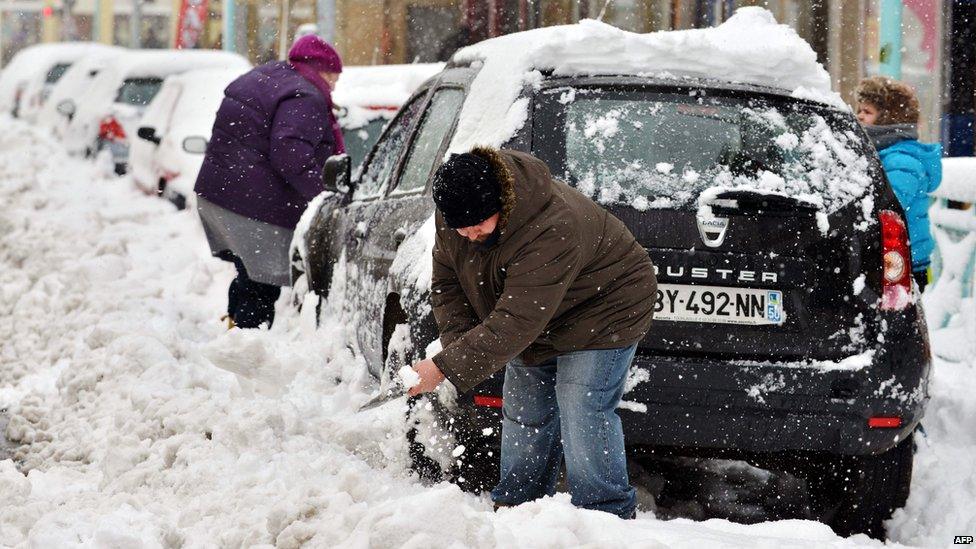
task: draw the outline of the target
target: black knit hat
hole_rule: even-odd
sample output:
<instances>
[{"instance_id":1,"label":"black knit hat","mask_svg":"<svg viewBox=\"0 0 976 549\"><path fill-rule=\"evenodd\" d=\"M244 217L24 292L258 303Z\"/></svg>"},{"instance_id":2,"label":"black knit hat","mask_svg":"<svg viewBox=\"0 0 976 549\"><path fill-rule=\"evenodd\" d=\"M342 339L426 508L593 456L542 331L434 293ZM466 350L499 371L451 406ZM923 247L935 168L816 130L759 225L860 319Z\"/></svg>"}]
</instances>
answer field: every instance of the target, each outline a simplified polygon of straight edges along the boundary
<instances>
[{"instance_id":1,"label":"black knit hat","mask_svg":"<svg viewBox=\"0 0 976 549\"><path fill-rule=\"evenodd\" d=\"M452 228L463 228L479 224L501 210L501 186L494 169L487 159L471 153L454 154L439 167L435 174L433 184L433 198L447 225Z\"/></svg>"}]
</instances>

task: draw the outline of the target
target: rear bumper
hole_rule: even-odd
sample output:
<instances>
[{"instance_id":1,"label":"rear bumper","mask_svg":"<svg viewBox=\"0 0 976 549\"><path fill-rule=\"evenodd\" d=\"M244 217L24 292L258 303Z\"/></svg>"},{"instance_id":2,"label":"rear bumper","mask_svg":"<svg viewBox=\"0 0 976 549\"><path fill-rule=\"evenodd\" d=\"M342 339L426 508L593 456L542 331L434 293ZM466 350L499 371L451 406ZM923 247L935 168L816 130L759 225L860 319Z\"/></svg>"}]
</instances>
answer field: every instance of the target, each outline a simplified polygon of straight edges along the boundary
<instances>
[{"instance_id":1,"label":"rear bumper","mask_svg":"<svg viewBox=\"0 0 976 549\"><path fill-rule=\"evenodd\" d=\"M122 143L110 140L98 139L98 150L109 150L111 153L113 161L116 165L126 166L128 162L129 150L130 148L128 143Z\"/></svg>"},{"instance_id":2,"label":"rear bumper","mask_svg":"<svg viewBox=\"0 0 976 549\"><path fill-rule=\"evenodd\" d=\"M806 451L848 455L874 454L887 451L911 432L921 419L927 397L923 380L916 376L913 382L891 374L890 368L876 357L867 365L857 369L826 370L823 366L792 366L694 361L642 356L634 364L648 373L648 378L624 396L624 401L646 406L646 412L619 409L628 445L638 445L752 453ZM871 418L899 418L899 427L874 428L868 425ZM875 375L887 369L888 375Z\"/></svg>"},{"instance_id":3,"label":"rear bumper","mask_svg":"<svg viewBox=\"0 0 976 549\"><path fill-rule=\"evenodd\" d=\"M844 455L882 454L904 439L920 422L927 402L930 359L927 337L918 327L921 323L890 322L886 343L854 360L836 364L751 363L638 354L633 362L642 380L623 396L624 403L619 410L628 447L672 448L676 453L711 454L771 454L785 452L816 452ZM479 428L498 427L500 411L473 404L473 395L501 395L501 376L496 376L462 398L462 413ZM870 418L900 418L898 427L870 427Z\"/></svg>"}]
</instances>

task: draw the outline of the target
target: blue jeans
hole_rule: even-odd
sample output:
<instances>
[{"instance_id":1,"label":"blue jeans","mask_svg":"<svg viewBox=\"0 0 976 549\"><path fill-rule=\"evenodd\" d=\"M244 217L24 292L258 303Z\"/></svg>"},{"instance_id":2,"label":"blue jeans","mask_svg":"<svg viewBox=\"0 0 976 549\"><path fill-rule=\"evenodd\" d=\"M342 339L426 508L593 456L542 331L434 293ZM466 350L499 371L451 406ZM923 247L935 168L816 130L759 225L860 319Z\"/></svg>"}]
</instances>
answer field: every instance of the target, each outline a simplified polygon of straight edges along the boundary
<instances>
[{"instance_id":1,"label":"blue jeans","mask_svg":"<svg viewBox=\"0 0 976 549\"><path fill-rule=\"evenodd\" d=\"M573 505L612 513L625 518L631 518L636 505L636 492L629 484L622 426L616 411L637 346L633 345L624 348L575 352L563 355L541 365L529 367L517 359L508 364L505 371L500 481L492 492L492 498L497 504L516 505L555 493L561 463L565 457L568 484Z\"/></svg>"}]
</instances>

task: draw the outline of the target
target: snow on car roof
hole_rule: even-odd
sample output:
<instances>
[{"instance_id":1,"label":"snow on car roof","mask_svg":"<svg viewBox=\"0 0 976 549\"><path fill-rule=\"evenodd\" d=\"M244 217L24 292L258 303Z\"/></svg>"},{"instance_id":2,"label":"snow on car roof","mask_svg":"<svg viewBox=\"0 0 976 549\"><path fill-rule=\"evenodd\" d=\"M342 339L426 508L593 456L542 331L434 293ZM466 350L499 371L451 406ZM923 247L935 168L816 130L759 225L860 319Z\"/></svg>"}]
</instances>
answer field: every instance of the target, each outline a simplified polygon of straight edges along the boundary
<instances>
[{"instance_id":1,"label":"snow on car roof","mask_svg":"<svg viewBox=\"0 0 976 549\"><path fill-rule=\"evenodd\" d=\"M163 77L203 67L250 68L250 64L245 58L238 54L230 52L215 50L174 50L129 50L111 67L112 71L124 77Z\"/></svg>"},{"instance_id":2,"label":"snow on car roof","mask_svg":"<svg viewBox=\"0 0 976 549\"><path fill-rule=\"evenodd\" d=\"M351 106L364 107L400 107L423 82L440 72L444 67L444 63L422 63L415 64L368 66L349 66L345 67L337 83L333 98L336 105L347 107Z\"/></svg>"},{"instance_id":3,"label":"snow on car roof","mask_svg":"<svg viewBox=\"0 0 976 549\"><path fill-rule=\"evenodd\" d=\"M594 20L584 20L578 24L537 29L494 38L462 49L451 58L454 64L481 64L480 70L471 86L450 151L465 151L476 145L499 146L511 138L527 119L528 99L519 97L524 85L539 82L543 70L560 76L628 74L716 79L783 89L796 97L818 101L834 107L847 108L838 94L832 91L829 74L817 61L815 52L792 28L777 23L771 13L764 8L749 7L740 9L722 25L712 28L639 34L625 31Z\"/></svg>"},{"instance_id":4,"label":"snow on car roof","mask_svg":"<svg viewBox=\"0 0 976 549\"><path fill-rule=\"evenodd\" d=\"M98 43L88 42L65 42L34 45L19 51L3 69L0 73L0 110L9 111L13 106L14 94L17 86L38 76L40 72L46 73L53 64L60 62L73 62L93 52L100 51L110 51L115 48Z\"/></svg>"},{"instance_id":5,"label":"snow on car roof","mask_svg":"<svg viewBox=\"0 0 976 549\"><path fill-rule=\"evenodd\" d=\"M529 117L529 98L522 93L529 86L539 89L545 72L557 76L592 76L631 75L659 79L695 79L780 90L784 95L851 112L832 88L829 74L817 61L815 52L790 26L778 24L768 10L756 7L739 8L724 24L711 28L636 34L591 19L578 24L533 30L491 39L460 50L452 59L453 65L478 67L447 154L464 152L478 145L502 146L518 133ZM827 227L826 215L863 196L872 183L868 161L858 148L861 139L852 131L836 132L819 113L809 115L810 127L797 133L783 124L781 112L761 109L752 116L769 119L769 126L784 134L782 145L795 160L787 174L761 170L754 174L734 175L722 164L709 174L675 172L674 176L697 182L693 193L705 200L726 191L758 192L795 198L821 209L819 220L822 231ZM605 162L601 164L583 190L600 203L630 203L639 209L676 207L672 196L645 197L641 185L661 176L649 165L629 165L630 189L639 196L604 191L625 188ZM865 203L866 213L873 206Z\"/></svg>"}]
</instances>

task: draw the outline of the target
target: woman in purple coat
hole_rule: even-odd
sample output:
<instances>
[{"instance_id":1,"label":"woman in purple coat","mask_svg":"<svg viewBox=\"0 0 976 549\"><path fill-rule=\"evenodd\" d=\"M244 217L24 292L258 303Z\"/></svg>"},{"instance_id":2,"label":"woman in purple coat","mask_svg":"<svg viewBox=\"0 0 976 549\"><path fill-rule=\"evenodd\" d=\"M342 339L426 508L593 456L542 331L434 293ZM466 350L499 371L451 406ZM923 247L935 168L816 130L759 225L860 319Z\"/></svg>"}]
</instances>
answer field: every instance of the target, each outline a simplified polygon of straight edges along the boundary
<instances>
[{"instance_id":1,"label":"woman in purple coat","mask_svg":"<svg viewBox=\"0 0 976 549\"><path fill-rule=\"evenodd\" d=\"M289 284L289 248L295 226L310 200L323 190L321 172L327 157L345 152L341 131L332 111L331 91L342 70L342 61L334 48L317 36L305 36L296 41L286 61L272 62L256 68L235 80L225 89L225 97L217 113L209 146L195 186L199 211L212 252L223 259L234 262L238 272L228 291L228 325L248 328L273 323L274 304L280 293L280 287Z\"/></svg>"}]
</instances>

